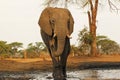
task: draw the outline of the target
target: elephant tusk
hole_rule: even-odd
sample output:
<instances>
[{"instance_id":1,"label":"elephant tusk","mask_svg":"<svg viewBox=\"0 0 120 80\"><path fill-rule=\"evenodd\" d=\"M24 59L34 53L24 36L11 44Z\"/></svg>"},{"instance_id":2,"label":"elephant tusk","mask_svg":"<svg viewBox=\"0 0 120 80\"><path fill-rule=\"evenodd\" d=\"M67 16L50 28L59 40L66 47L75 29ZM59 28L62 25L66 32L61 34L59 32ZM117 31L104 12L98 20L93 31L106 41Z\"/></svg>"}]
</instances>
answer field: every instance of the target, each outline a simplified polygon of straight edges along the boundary
<instances>
[{"instance_id":1,"label":"elephant tusk","mask_svg":"<svg viewBox=\"0 0 120 80\"><path fill-rule=\"evenodd\" d=\"M53 37L54 39L56 36L56 34L54 34Z\"/></svg>"},{"instance_id":2,"label":"elephant tusk","mask_svg":"<svg viewBox=\"0 0 120 80\"><path fill-rule=\"evenodd\" d=\"M68 34L67 35L67 36L70 40L72 37Z\"/></svg>"}]
</instances>

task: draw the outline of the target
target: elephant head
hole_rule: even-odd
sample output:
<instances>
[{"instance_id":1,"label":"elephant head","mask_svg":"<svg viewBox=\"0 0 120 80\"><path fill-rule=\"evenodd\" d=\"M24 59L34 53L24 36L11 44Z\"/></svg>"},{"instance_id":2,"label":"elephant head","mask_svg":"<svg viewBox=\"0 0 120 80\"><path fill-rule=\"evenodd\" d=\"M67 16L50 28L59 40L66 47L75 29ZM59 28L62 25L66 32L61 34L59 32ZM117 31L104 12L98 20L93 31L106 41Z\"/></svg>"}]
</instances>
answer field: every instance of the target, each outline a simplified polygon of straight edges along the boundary
<instances>
[{"instance_id":1,"label":"elephant head","mask_svg":"<svg viewBox=\"0 0 120 80\"><path fill-rule=\"evenodd\" d=\"M54 56L57 57L61 55L64 49L65 44L65 40L66 38L70 38L70 36L73 31L73 27L74 23L73 18L70 12L69 11L69 10L61 8L53 8L49 7L49 8L44 9L42 13L41 14L38 24L40 25L42 31L43 31L48 35L54 38L53 39L56 37L57 39L57 47L55 53L54 51ZM55 41L51 41L53 42Z\"/></svg>"}]
</instances>

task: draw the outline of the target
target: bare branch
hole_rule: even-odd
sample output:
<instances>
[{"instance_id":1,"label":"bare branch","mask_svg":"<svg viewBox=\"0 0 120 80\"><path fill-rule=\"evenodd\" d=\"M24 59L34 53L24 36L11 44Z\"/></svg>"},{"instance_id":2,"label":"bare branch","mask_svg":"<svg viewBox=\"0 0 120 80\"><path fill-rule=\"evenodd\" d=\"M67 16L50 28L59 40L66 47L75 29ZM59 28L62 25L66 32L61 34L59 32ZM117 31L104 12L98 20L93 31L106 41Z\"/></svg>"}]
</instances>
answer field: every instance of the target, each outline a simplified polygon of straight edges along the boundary
<instances>
[{"instance_id":1,"label":"bare branch","mask_svg":"<svg viewBox=\"0 0 120 80\"><path fill-rule=\"evenodd\" d=\"M68 7L67 2L68 4L68 0L65 0L65 8L67 8Z\"/></svg>"},{"instance_id":2,"label":"bare branch","mask_svg":"<svg viewBox=\"0 0 120 80\"><path fill-rule=\"evenodd\" d=\"M49 7L50 5L51 4L53 0L49 0L46 4L48 4Z\"/></svg>"},{"instance_id":3,"label":"bare branch","mask_svg":"<svg viewBox=\"0 0 120 80\"><path fill-rule=\"evenodd\" d=\"M95 8L96 12L98 8L98 1L100 0L95 0Z\"/></svg>"},{"instance_id":4,"label":"bare branch","mask_svg":"<svg viewBox=\"0 0 120 80\"><path fill-rule=\"evenodd\" d=\"M87 2L81 7L83 8L89 3Z\"/></svg>"},{"instance_id":5,"label":"bare branch","mask_svg":"<svg viewBox=\"0 0 120 80\"><path fill-rule=\"evenodd\" d=\"M91 26L91 16L89 11L86 13L88 13L88 17L89 25L89 29L92 29L90 28ZM90 31L91 33L91 30Z\"/></svg>"},{"instance_id":6,"label":"bare branch","mask_svg":"<svg viewBox=\"0 0 120 80\"><path fill-rule=\"evenodd\" d=\"M93 5L92 0L89 0L91 7L91 12L93 9Z\"/></svg>"},{"instance_id":7,"label":"bare branch","mask_svg":"<svg viewBox=\"0 0 120 80\"><path fill-rule=\"evenodd\" d=\"M43 5L46 5L48 7L51 5L57 4L56 3L60 0L46 0L45 4Z\"/></svg>"},{"instance_id":8,"label":"bare branch","mask_svg":"<svg viewBox=\"0 0 120 80\"><path fill-rule=\"evenodd\" d=\"M95 18L97 16L98 6L98 1L100 0L95 0Z\"/></svg>"},{"instance_id":9,"label":"bare branch","mask_svg":"<svg viewBox=\"0 0 120 80\"><path fill-rule=\"evenodd\" d=\"M111 0L108 0L108 3L111 10L116 10L118 13L118 10L120 10ZM119 0L119 1L120 1L120 0Z\"/></svg>"}]
</instances>

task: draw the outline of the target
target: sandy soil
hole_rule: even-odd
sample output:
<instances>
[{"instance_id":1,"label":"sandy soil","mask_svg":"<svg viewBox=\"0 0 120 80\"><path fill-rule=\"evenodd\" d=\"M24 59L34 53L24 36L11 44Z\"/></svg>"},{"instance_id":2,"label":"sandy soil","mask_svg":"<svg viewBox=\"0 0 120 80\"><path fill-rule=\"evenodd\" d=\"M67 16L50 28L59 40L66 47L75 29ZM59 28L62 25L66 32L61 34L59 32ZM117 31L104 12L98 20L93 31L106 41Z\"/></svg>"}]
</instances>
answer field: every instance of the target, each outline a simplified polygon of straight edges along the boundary
<instances>
[{"instance_id":1,"label":"sandy soil","mask_svg":"<svg viewBox=\"0 0 120 80\"><path fill-rule=\"evenodd\" d=\"M49 71L47 70L51 71L52 69L52 64L51 59L48 55L47 58L45 55L44 57L42 56L43 57L32 59L1 59L0 62L0 71L11 71L9 72L14 71L29 71L38 70ZM83 63L87 63L87 64L91 62L99 63L100 62L111 62L115 63L116 62L120 62L120 55L101 55L103 56L91 57L85 56L71 57L71 55L68 59L67 66L68 70L73 69L78 69L79 66Z\"/></svg>"}]
</instances>

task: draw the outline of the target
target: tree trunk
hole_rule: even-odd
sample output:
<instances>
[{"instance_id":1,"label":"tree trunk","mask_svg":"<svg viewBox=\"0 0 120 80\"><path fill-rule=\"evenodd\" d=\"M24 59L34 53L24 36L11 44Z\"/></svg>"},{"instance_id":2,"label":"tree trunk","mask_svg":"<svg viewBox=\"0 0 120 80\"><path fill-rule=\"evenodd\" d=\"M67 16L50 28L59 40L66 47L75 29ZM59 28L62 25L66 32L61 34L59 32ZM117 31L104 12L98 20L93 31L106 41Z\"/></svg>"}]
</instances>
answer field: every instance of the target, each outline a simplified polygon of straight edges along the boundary
<instances>
[{"instance_id":1,"label":"tree trunk","mask_svg":"<svg viewBox=\"0 0 120 80\"><path fill-rule=\"evenodd\" d=\"M93 6L94 1L93 3L92 0L89 0L91 8L91 14L89 10L88 12L88 17L89 21L90 33L92 36L91 50L90 53L91 51L92 56L96 56L97 55L97 51L96 38L96 19L98 6L98 0L95 0L95 4Z\"/></svg>"},{"instance_id":2,"label":"tree trunk","mask_svg":"<svg viewBox=\"0 0 120 80\"><path fill-rule=\"evenodd\" d=\"M25 49L23 53L24 56L23 56L25 60L27 57L27 53Z\"/></svg>"},{"instance_id":3,"label":"tree trunk","mask_svg":"<svg viewBox=\"0 0 120 80\"><path fill-rule=\"evenodd\" d=\"M91 30L90 34L92 35L92 40L93 38L91 45L91 53L94 57L95 56L97 55L97 51L96 38L96 25L94 24L91 25Z\"/></svg>"}]
</instances>

